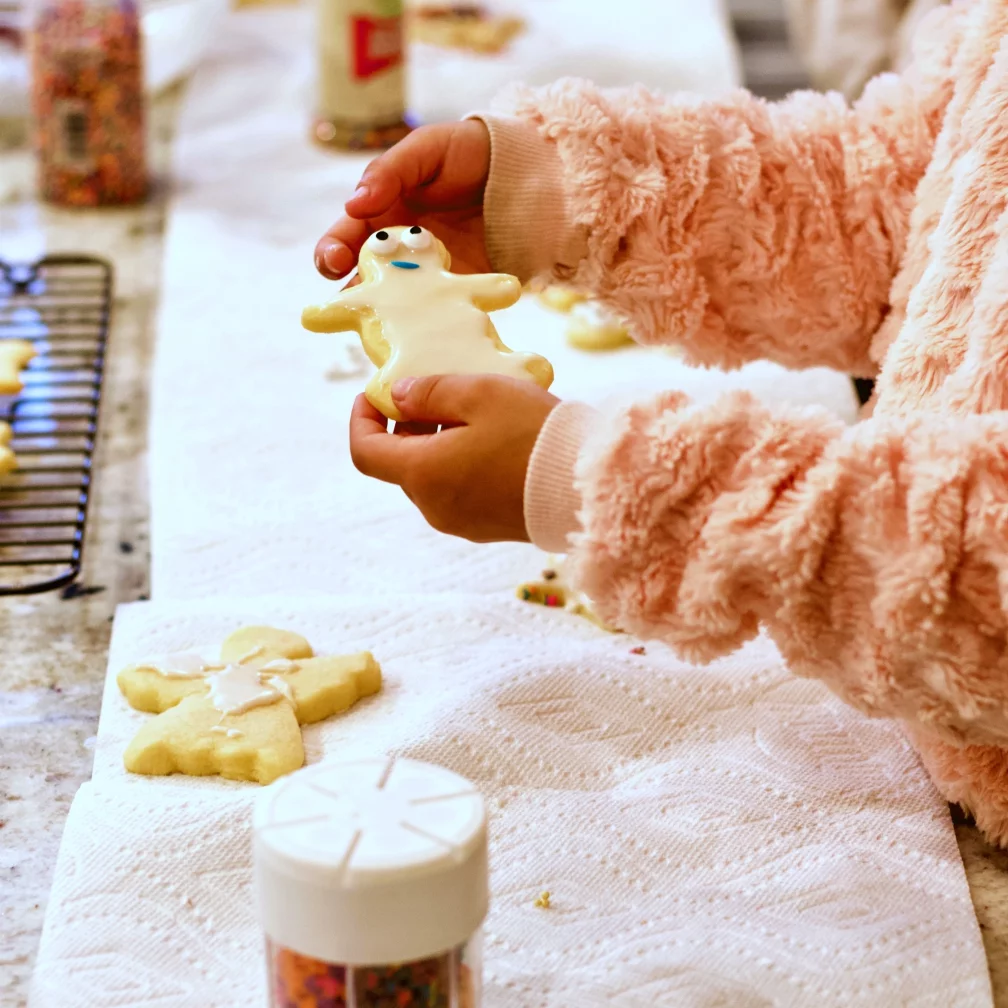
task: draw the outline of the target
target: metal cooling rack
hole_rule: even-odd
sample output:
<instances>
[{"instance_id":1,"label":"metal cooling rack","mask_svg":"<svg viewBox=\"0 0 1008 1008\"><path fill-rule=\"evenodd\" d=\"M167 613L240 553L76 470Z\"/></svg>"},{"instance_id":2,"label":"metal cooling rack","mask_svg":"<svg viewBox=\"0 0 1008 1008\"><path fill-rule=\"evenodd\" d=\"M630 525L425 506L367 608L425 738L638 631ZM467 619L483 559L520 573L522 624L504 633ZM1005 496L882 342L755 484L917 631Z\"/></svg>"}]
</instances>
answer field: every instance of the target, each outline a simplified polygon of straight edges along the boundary
<instances>
[{"instance_id":1,"label":"metal cooling rack","mask_svg":"<svg viewBox=\"0 0 1008 1008\"><path fill-rule=\"evenodd\" d=\"M23 374L24 388L16 398L0 400L0 418L12 426L11 446L19 460L17 469L0 480L0 595L35 594L65 587L80 573L111 305L113 270L108 262L93 257L54 255L24 266L0 261L0 341L16 337L33 343L37 355Z\"/></svg>"}]
</instances>

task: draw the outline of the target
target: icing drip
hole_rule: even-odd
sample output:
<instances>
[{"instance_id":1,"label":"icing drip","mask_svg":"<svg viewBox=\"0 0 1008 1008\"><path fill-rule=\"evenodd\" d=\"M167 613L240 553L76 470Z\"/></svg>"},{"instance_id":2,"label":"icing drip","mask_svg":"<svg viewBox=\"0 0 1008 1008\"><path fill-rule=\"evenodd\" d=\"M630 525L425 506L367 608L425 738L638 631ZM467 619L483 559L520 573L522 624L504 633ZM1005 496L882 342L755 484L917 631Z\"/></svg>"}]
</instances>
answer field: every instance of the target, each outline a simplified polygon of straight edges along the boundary
<instances>
[{"instance_id":1,"label":"icing drip","mask_svg":"<svg viewBox=\"0 0 1008 1008\"><path fill-rule=\"evenodd\" d=\"M229 738L239 738L243 736L243 733L238 729L226 727L220 724L211 727L211 732L219 734L225 734Z\"/></svg>"},{"instance_id":2,"label":"icing drip","mask_svg":"<svg viewBox=\"0 0 1008 1008\"><path fill-rule=\"evenodd\" d=\"M284 680L275 675L268 677L265 681L265 685L271 687L284 697L284 698L293 705L294 701L293 693L289 684Z\"/></svg>"},{"instance_id":3,"label":"icing drip","mask_svg":"<svg viewBox=\"0 0 1008 1008\"><path fill-rule=\"evenodd\" d=\"M262 666L261 670L265 672L269 672L277 674L289 674L298 671L300 665L295 661L285 658L280 658L271 660Z\"/></svg>"},{"instance_id":4,"label":"icing drip","mask_svg":"<svg viewBox=\"0 0 1008 1008\"><path fill-rule=\"evenodd\" d=\"M255 707L271 704L282 698L292 699L286 683L274 676L269 676L264 680L262 670L253 666L238 664L230 664L221 671L209 676L207 680L210 690L210 699L215 708L225 714L242 713Z\"/></svg>"}]
</instances>

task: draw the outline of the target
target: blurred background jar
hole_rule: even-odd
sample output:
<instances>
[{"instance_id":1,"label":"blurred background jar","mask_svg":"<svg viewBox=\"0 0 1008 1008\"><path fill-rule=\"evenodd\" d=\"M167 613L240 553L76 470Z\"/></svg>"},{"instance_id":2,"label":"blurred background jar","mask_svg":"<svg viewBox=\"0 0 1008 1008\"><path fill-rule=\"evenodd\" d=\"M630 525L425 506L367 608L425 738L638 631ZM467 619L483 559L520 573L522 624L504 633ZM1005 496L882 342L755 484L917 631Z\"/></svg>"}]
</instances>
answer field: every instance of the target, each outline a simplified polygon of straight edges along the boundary
<instances>
[{"instance_id":1,"label":"blurred background jar","mask_svg":"<svg viewBox=\"0 0 1008 1008\"><path fill-rule=\"evenodd\" d=\"M404 60L404 12L402 0L317 0L317 43L318 49L316 115L313 132L314 139L322 145L343 150L377 150L392 146L411 130L406 115L406 80Z\"/></svg>"},{"instance_id":2,"label":"blurred background jar","mask_svg":"<svg viewBox=\"0 0 1008 1008\"><path fill-rule=\"evenodd\" d=\"M140 16L135 0L38 0L30 16L29 38L31 103L40 196L48 202L63 206L87 207L132 204L144 200L149 188L146 151L145 104Z\"/></svg>"}]
</instances>

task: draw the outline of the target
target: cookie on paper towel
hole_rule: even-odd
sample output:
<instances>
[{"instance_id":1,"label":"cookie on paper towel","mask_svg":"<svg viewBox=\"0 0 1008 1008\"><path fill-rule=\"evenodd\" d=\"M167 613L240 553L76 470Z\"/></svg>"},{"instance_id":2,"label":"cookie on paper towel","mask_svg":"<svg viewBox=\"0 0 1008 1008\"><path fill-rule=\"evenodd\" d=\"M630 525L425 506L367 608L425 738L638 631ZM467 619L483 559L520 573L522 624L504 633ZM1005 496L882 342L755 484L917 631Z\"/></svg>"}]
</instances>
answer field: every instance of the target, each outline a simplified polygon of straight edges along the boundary
<instances>
[{"instance_id":1,"label":"cookie on paper towel","mask_svg":"<svg viewBox=\"0 0 1008 1008\"><path fill-rule=\"evenodd\" d=\"M454 274L449 271L451 257L442 243L424 228L388 227L372 234L364 244L359 257L360 284L345 288L327 305L307 307L301 316L304 328L316 332L358 331L365 352L378 369L364 390L369 402L390 420L403 419L391 399L391 385L400 378L448 374L498 374L535 382L546 390L554 380L550 362L536 354L510 351L502 342L487 312L512 306L520 297L521 289L518 279L506 274Z\"/></svg>"},{"instance_id":2,"label":"cookie on paper towel","mask_svg":"<svg viewBox=\"0 0 1008 1008\"><path fill-rule=\"evenodd\" d=\"M36 355L33 345L29 341L18 339L0 340L0 395L17 395L22 389L21 373L27 365Z\"/></svg>"},{"instance_id":3,"label":"cookie on paper towel","mask_svg":"<svg viewBox=\"0 0 1008 1008\"><path fill-rule=\"evenodd\" d=\"M580 304L586 300L586 296L573 288L558 284L551 284L538 291L536 295L539 302L548 308L561 313L569 313L576 305Z\"/></svg>"},{"instance_id":4,"label":"cookie on paper towel","mask_svg":"<svg viewBox=\"0 0 1008 1008\"><path fill-rule=\"evenodd\" d=\"M604 351L617 349L634 343L625 324L593 302L585 302L575 305L571 311L566 332L567 343L576 348L588 351Z\"/></svg>"},{"instance_id":5,"label":"cookie on paper towel","mask_svg":"<svg viewBox=\"0 0 1008 1008\"><path fill-rule=\"evenodd\" d=\"M245 627L227 637L215 659L200 651L171 653L128 666L116 677L119 688L133 709L157 715L141 727L123 754L126 769L132 773L157 776L179 773L194 776L219 775L226 778L266 784L301 767L305 761L301 725L317 722L347 710L360 699L378 692L382 684L381 669L371 653L328 657L315 656L309 642L297 634L268 627Z\"/></svg>"}]
</instances>

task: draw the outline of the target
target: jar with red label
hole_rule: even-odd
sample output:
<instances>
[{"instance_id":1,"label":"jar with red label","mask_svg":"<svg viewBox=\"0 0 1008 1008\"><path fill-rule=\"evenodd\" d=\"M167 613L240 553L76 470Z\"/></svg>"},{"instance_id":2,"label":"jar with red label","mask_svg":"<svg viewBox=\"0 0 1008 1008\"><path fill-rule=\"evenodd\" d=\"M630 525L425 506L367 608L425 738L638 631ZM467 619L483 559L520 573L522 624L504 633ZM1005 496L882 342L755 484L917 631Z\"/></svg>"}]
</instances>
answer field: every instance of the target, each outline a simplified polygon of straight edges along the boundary
<instances>
[{"instance_id":1,"label":"jar with red label","mask_svg":"<svg viewBox=\"0 0 1008 1008\"><path fill-rule=\"evenodd\" d=\"M40 192L44 200L64 206L125 205L143 200L148 191L143 70L140 19L136 0L42 0L36 5L29 35L31 58L31 87Z\"/></svg>"},{"instance_id":2,"label":"jar with red label","mask_svg":"<svg viewBox=\"0 0 1008 1008\"><path fill-rule=\"evenodd\" d=\"M320 0L318 8L318 72L317 105L313 136L321 144L348 150L382 149L396 143L410 131L405 109L404 20L402 0Z\"/></svg>"}]
</instances>

